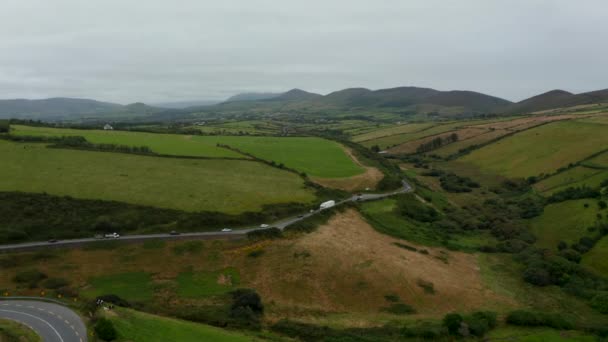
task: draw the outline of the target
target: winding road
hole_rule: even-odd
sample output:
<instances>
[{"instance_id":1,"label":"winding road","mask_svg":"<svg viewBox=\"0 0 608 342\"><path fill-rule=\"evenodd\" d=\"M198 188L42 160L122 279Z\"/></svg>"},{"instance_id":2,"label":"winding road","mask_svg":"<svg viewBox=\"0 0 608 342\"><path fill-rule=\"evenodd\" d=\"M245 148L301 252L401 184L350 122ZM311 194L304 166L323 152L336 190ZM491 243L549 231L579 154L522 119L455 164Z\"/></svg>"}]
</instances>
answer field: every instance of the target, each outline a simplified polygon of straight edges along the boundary
<instances>
[{"instance_id":1,"label":"winding road","mask_svg":"<svg viewBox=\"0 0 608 342\"><path fill-rule=\"evenodd\" d=\"M258 227L247 227L245 228L226 232L220 231L183 233L178 235L160 234L127 235L111 240L136 242L154 239L174 240L199 239L234 238L241 238L249 232L262 229ZM90 243L102 241L108 241L108 239L84 238L78 239L62 240L54 242L32 242L16 244L0 245L0 252L6 252L20 250L32 250L51 247L61 247L78 246ZM338 206L350 202L360 202L380 199L399 194L413 191L413 187L403 179L402 186L399 190L388 193L354 195L335 204ZM320 209L301 215L281 220L269 225L283 230L290 225L314 215L326 209Z\"/></svg>"},{"instance_id":2,"label":"winding road","mask_svg":"<svg viewBox=\"0 0 608 342\"><path fill-rule=\"evenodd\" d=\"M31 300L0 300L0 318L16 321L27 326L36 332L44 342L87 342L87 332L85 324L79 316L70 309L64 306L47 302Z\"/></svg>"}]
</instances>

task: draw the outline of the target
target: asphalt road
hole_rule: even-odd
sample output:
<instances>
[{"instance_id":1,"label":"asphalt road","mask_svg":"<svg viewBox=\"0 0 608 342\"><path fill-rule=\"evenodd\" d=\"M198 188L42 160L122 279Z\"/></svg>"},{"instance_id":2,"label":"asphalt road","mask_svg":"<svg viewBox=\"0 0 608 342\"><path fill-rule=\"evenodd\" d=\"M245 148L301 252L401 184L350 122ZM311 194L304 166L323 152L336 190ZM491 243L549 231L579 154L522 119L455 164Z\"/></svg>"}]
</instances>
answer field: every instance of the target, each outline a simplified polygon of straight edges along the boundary
<instances>
[{"instance_id":1,"label":"asphalt road","mask_svg":"<svg viewBox=\"0 0 608 342\"><path fill-rule=\"evenodd\" d=\"M33 242L16 244L0 245L0 251L29 250L59 246L63 247L76 246L94 242L111 240L122 241L130 241L134 242L152 239L179 240L177 239L205 239L228 238L239 238L254 230L259 230L260 228L256 226L225 232L220 231L206 232L180 233L180 235L158 234L132 235L121 236L115 239L105 239L87 238L64 240L57 241L52 243L47 241L41 242ZM361 194L361 196L354 195L346 199L336 203L336 207L348 202L358 202L381 199L401 193L405 193L413 191L413 187L404 180L402 182L403 186L398 190L390 193L372 194ZM318 209L318 210L282 220L268 225L282 230L288 226L320 212L325 209Z\"/></svg>"},{"instance_id":2,"label":"asphalt road","mask_svg":"<svg viewBox=\"0 0 608 342\"><path fill-rule=\"evenodd\" d=\"M39 301L19 300L0 300L0 318L7 319L19 322L31 328L41 337L44 342L87 342L87 331L84 323L80 317L74 312L68 308L57 304Z\"/></svg>"}]
</instances>

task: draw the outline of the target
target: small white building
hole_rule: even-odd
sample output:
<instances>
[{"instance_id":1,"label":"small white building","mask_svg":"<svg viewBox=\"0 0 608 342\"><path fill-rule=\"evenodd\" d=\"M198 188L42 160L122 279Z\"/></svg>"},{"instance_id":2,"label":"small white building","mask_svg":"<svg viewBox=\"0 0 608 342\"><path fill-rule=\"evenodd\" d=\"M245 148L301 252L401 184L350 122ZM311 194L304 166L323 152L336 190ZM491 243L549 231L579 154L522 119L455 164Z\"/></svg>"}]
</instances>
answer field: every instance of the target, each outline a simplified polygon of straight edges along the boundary
<instances>
[{"instance_id":1,"label":"small white building","mask_svg":"<svg viewBox=\"0 0 608 342\"><path fill-rule=\"evenodd\" d=\"M103 128L105 130L113 130L113 127L109 124L105 124Z\"/></svg>"}]
</instances>

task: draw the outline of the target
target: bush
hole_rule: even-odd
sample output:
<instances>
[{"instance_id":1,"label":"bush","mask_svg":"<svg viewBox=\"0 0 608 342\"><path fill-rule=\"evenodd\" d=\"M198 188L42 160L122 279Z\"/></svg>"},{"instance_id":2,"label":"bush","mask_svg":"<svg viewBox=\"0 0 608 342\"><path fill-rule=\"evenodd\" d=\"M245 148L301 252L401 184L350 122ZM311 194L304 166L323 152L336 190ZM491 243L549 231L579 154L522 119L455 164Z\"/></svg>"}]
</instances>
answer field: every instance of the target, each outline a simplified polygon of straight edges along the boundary
<instances>
[{"instance_id":1,"label":"bush","mask_svg":"<svg viewBox=\"0 0 608 342\"><path fill-rule=\"evenodd\" d=\"M560 330L567 330L573 328L573 324L566 320L565 318L558 314L532 312L523 310L517 310L508 314L506 321L507 323L512 325L533 327L540 326L544 326Z\"/></svg>"},{"instance_id":2,"label":"bush","mask_svg":"<svg viewBox=\"0 0 608 342\"><path fill-rule=\"evenodd\" d=\"M235 325L244 326L251 328L259 328L260 324L260 318L263 314L264 308L260 297L254 289L237 289L231 293L233 302L230 308L230 318L232 318Z\"/></svg>"},{"instance_id":3,"label":"bush","mask_svg":"<svg viewBox=\"0 0 608 342\"><path fill-rule=\"evenodd\" d=\"M13 279L17 283L23 284L26 283L33 288L37 286L39 282L47 278L47 275L37 270L25 270L27 271L18 272Z\"/></svg>"},{"instance_id":4,"label":"bush","mask_svg":"<svg viewBox=\"0 0 608 342\"><path fill-rule=\"evenodd\" d=\"M69 283L68 281L62 278L48 278L42 282L42 287L49 289L58 289L66 286L70 284Z\"/></svg>"},{"instance_id":5,"label":"bush","mask_svg":"<svg viewBox=\"0 0 608 342\"><path fill-rule=\"evenodd\" d=\"M447 328L449 333L452 335L457 335L459 332L459 330L463 321L463 317L460 314L456 313L452 313L445 315L443 319L443 325Z\"/></svg>"},{"instance_id":6,"label":"bush","mask_svg":"<svg viewBox=\"0 0 608 342\"><path fill-rule=\"evenodd\" d=\"M591 306L595 309L601 313L606 314L608 314L608 292L604 292L594 296L591 300Z\"/></svg>"},{"instance_id":7,"label":"bush","mask_svg":"<svg viewBox=\"0 0 608 342\"><path fill-rule=\"evenodd\" d=\"M424 289L425 293L430 294L434 294L435 292L434 285L432 282L426 281L422 279L418 279L417 281L417 285Z\"/></svg>"},{"instance_id":8,"label":"bush","mask_svg":"<svg viewBox=\"0 0 608 342\"><path fill-rule=\"evenodd\" d=\"M101 339L105 341L114 341L117 337L117 332L113 325L111 321L105 318L99 318L95 324L94 329L97 336Z\"/></svg>"},{"instance_id":9,"label":"bush","mask_svg":"<svg viewBox=\"0 0 608 342\"><path fill-rule=\"evenodd\" d=\"M414 308L407 304L403 303L395 303L385 309L385 311L394 314L401 315L412 314L416 312Z\"/></svg>"},{"instance_id":10,"label":"bush","mask_svg":"<svg viewBox=\"0 0 608 342\"><path fill-rule=\"evenodd\" d=\"M283 236L282 232L279 228L271 227L273 228L262 229L258 229L247 233L247 237L251 240L277 239L282 237Z\"/></svg>"}]
</instances>

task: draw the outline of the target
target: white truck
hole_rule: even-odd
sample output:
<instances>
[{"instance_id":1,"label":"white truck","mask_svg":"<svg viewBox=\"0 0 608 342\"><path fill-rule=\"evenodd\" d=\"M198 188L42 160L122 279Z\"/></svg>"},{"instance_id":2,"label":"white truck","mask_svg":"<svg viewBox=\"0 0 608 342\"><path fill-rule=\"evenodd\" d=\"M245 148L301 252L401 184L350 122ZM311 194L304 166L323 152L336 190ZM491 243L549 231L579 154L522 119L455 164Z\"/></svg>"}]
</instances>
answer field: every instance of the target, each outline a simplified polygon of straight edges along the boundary
<instances>
[{"instance_id":1,"label":"white truck","mask_svg":"<svg viewBox=\"0 0 608 342\"><path fill-rule=\"evenodd\" d=\"M117 233L115 232L110 234L106 234L105 233L104 238L112 239L111 238L115 239L120 237L121 236Z\"/></svg>"},{"instance_id":2,"label":"white truck","mask_svg":"<svg viewBox=\"0 0 608 342\"><path fill-rule=\"evenodd\" d=\"M320 208L321 210L330 208L332 207L336 204L334 200L331 200L321 203Z\"/></svg>"}]
</instances>

